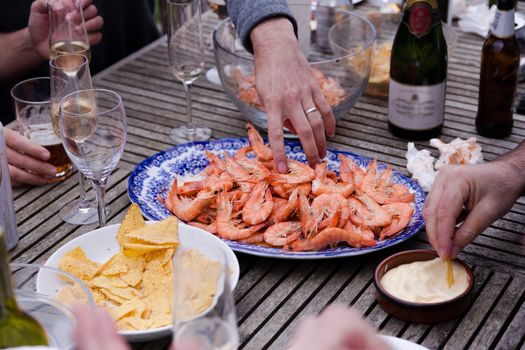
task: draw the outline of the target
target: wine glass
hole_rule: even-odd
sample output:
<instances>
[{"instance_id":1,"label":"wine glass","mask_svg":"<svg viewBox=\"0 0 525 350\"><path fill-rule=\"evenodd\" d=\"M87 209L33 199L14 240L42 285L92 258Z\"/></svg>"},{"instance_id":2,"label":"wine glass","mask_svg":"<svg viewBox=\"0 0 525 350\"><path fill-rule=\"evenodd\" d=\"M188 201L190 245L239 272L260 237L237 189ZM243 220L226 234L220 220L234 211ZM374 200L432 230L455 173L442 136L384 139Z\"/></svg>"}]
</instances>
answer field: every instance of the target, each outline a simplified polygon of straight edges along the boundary
<instances>
[{"instance_id":1,"label":"wine glass","mask_svg":"<svg viewBox=\"0 0 525 350\"><path fill-rule=\"evenodd\" d=\"M87 32L85 25L82 7L82 1L76 0L48 0L49 28L49 37L50 57L54 57L61 54L72 53L81 54L85 56L90 60L90 50Z\"/></svg>"},{"instance_id":2,"label":"wine glass","mask_svg":"<svg viewBox=\"0 0 525 350\"><path fill-rule=\"evenodd\" d=\"M63 54L51 58L50 63L51 91L51 105L52 123L54 131L58 137L60 137L59 122L59 111L61 99L66 95L75 91L93 88L91 79L88 60L86 56L79 54ZM80 171L78 176L79 180L80 194L79 199L66 204L60 211L60 215L63 220L68 223L77 225L90 224L98 221L97 208L95 198L88 196L85 189L84 176Z\"/></svg>"},{"instance_id":3,"label":"wine glass","mask_svg":"<svg viewBox=\"0 0 525 350\"><path fill-rule=\"evenodd\" d=\"M167 0L168 26L168 47L169 65L173 75L182 83L186 92L187 118L187 124L176 128L171 131L171 138L177 144L195 141L204 141L210 139L211 135L211 130L206 127L194 125L192 121L191 88L192 83L197 79L204 69L204 55L201 32L201 12L199 0Z\"/></svg>"},{"instance_id":4,"label":"wine glass","mask_svg":"<svg viewBox=\"0 0 525 350\"><path fill-rule=\"evenodd\" d=\"M77 91L65 96L61 101L60 106L59 125L61 138L67 153L79 170L91 181L96 194L98 205L98 214L100 227L104 227L106 223L105 202L104 198L109 177L119 161L125 146L127 125L125 112L121 97L115 92L102 89L89 89Z\"/></svg>"},{"instance_id":5,"label":"wine glass","mask_svg":"<svg viewBox=\"0 0 525 350\"><path fill-rule=\"evenodd\" d=\"M224 252L202 243L196 244L186 244L179 246L173 259L174 296L173 309L175 333L174 348L196 348L202 350L211 350L215 349L230 350L237 349L239 342L234 301L230 281L230 272ZM202 259L207 259L204 263Z\"/></svg>"}]
</instances>

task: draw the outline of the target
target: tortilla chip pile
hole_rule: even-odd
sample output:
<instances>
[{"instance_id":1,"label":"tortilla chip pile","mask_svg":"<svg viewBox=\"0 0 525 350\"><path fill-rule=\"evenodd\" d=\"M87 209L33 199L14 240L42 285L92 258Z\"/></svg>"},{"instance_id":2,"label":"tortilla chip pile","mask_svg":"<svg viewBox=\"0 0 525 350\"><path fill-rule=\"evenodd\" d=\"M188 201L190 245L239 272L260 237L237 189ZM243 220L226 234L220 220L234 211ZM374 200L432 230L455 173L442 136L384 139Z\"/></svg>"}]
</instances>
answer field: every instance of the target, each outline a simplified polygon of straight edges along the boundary
<instances>
[{"instance_id":1,"label":"tortilla chip pile","mask_svg":"<svg viewBox=\"0 0 525 350\"><path fill-rule=\"evenodd\" d=\"M89 286L93 294L97 306L107 308L113 314L118 330L142 330L166 326L172 324L172 299L173 295L172 270L172 257L179 243L177 218L173 217L151 225L146 225L137 205L133 204L126 214L117 234L117 240L121 248L120 252L116 254L102 265L89 259L80 247L76 248L65 254L59 263L59 268L79 278ZM77 285L65 286L60 292L59 297L67 304L75 304L83 294L81 288Z\"/></svg>"}]
</instances>

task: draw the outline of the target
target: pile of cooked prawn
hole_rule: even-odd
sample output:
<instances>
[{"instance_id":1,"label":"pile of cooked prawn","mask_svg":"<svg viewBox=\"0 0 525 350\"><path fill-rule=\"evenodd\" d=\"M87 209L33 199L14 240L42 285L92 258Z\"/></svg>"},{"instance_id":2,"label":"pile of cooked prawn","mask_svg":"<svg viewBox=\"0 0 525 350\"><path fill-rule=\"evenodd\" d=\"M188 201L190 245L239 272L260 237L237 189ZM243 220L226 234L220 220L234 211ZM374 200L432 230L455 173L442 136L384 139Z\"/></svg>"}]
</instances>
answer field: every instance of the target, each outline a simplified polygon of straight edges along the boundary
<instances>
[{"instance_id":1,"label":"pile of cooked prawn","mask_svg":"<svg viewBox=\"0 0 525 350\"><path fill-rule=\"evenodd\" d=\"M210 163L202 172L202 179L181 184L175 179L165 199L159 195L159 199L175 216L191 225L199 227L222 238L246 243L279 247L289 251L312 251L343 244L358 248L375 246L378 240L394 237L408 225L414 212L414 194L410 193L407 187L392 181L392 167L379 173L375 159L364 170L351 159L341 154L339 175L327 169L326 163L320 163L313 169L306 164L288 159L288 172L283 174L276 171L271 151L252 124L248 123L247 130L250 146L238 150L234 157L225 152L222 158L213 153L205 151Z\"/></svg>"}]
</instances>

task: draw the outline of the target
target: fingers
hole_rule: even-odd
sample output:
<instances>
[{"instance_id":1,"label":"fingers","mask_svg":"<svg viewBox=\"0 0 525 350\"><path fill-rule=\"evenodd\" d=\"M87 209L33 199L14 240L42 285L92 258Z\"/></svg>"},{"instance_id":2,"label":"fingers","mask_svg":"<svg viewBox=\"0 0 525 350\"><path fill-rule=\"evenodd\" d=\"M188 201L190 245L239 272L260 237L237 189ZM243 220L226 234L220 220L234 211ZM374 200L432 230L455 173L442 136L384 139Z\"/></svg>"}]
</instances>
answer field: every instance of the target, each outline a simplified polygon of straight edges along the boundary
<instances>
[{"instance_id":1,"label":"fingers","mask_svg":"<svg viewBox=\"0 0 525 350\"><path fill-rule=\"evenodd\" d=\"M310 166L313 167L320 161L320 158L316 141L313 130L302 108L301 103L294 106L290 106L287 111L287 114L293 125L301 142L304 151ZM326 147L326 140L325 145Z\"/></svg>"},{"instance_id":2,"label":"fingers","mask_svg":"<svg viewBox=\"0 0 525 350\"><path fill-rule=\"evenodd\" d=\"M335 135L336 124L332 109L328 103L322 92L319 87L320 86L316 83L312 90L312 95L315 105L319 111L321 115L323 121L324 129L327 135L331 137Z\"/></svg>"},{"instance_id":3,"label":"fingers","mask_svg":"<svg viewBox=\"0 0 525 350\"><path fill-rule=\"evenodd\" d=\"M40 176L29 173L21 169L15 167L9 164L9 170L11 181L13 186L30 185L39 186L47 184L48 179L44 176Z\"/></svg>"},{"instance_id":4,"label":"fingers","mask_svg":"<svg viewBox=\"0 0 525 350\"><path fill-rule=\"evenodd\" d=\"M24 153L30 156L41 160L46 161L50 158L50 154L48 150L41 146L31 141L25 137L14 131L6 128L4 128L4 133L6 146L13 149Z\"/></svg>"},{"instance_id":5,"label":"fingers","mask_svg":"<svg viewBox=\"0 0 525 350\"><path fill-rule=\"evenodd\" d=\"M451 251L451 258L455 258L464 247L470 243L495 220L493 209L493 205L484 201L477 204L467 216L464 221L456 231L452 244Z\"/></svg>"},{"instance_id":6,"label":"fingers","mask_svg":"<svg viewBox=\"0 0 525 350\"><path fill-rule=\"evenodd\" d=\"M98 15L98 10L96 6L93 4L89 4L88 6L83 8L83 14L85 21L87 21L93 18Z\"/></svg>"},{"instance_id":7,"label":"fingers","mask_svg":"<svg viewBox=\"0 0 525 350\"><path fill-rule=\"evenodd\" d=\"M52 177L57 173L56 168L50 164L13 150L7 147L7 155L8 163L17 168L22 169L28 170L35 173Z\"/></svg>"},{"instance_id":8,"label":"fingers","mask_svg":"<svg viewBox=\"0 0 525 350\"><path fill-rule=\"evenodd\" d=\"M284 145L283 126L282 119L279 108L275 108L270 103L267 107L268 123L268 132L270 147L271 148L275 163L277 168L280 173L285 173L287 170L287 163Z\"/></svg>"},{"instance_id":9,"label":"fingers","mask_svg":"<svg viewBox=\"0 0 525 350\"><path fill-rule=\"evenodd\" d=\"M78 305L74 310L77 321L73 336L75 340L76 346L79 350L128 350L129 348L122 338L116 333L113 322L107 312L99 309L93 309L85 305Z\"/></svg>"},{"instance_id":10,"label":"fingers","mask_svg":"<svg viewBox=\"0 0 525 350\"><path fill-rule=\"evenodd\" d=\"M88 34L88 41L90 45L91 46L95 45L101 42L102 38L102 34L100 33L97 33L93 34Z\"/></svg>"},{"instance_id":11,"label":"fingers","mask_svg":"<svg viewBox=\"0 0 525 350\"><path fill-rule=\"evenodd\" d=\"M456 220L460 215L463 209L464 203L465 203L464 192L460 190L458 186L449 186L446 191L443 192L437 210L437 223L436 227L437 239L437 251L441 258L445 259L447 258L451 258L453 241L456 234Z\"/></svg>"},{"instance_id":12,"label":"fingers","mask_svg":"<svg viewBox=\"0 0 525 350\"><path fill-rule=\"evenodd\" d=\"M47 0L36 0L38 1L34 1L31 6L31 12L37 14L43 14L47 15L48 11L47 4Z\"/></svg>"},{"instance_id":13,"label":"fingers","mask_svg":"<svg viewBox=\"0 0 525 350\"><path fill-rule=\"evenodd\" d=\"M428 238L431 245L439 254L438 247L439 249L437 238L437 211L444 188L443 183L440 176L438 175L433 184L430 192L426 200L423 215L426 223L425 227Z\"/></svg>"},{"instance_id":14,"label":"fingers","mask_svg":"<svg viewBox=\"0 0 525 350\"><path fill-rule=\"evenodd\" d=\"M312 129L319 156L322 160L326 155L326 148L327 144L326 140L324 123L321 117L321 115L317 110L306 114L306 117ZM303 110L306 111L315 106L310 97L304 96L303 99Z\"/></svg>"}]
</instances>

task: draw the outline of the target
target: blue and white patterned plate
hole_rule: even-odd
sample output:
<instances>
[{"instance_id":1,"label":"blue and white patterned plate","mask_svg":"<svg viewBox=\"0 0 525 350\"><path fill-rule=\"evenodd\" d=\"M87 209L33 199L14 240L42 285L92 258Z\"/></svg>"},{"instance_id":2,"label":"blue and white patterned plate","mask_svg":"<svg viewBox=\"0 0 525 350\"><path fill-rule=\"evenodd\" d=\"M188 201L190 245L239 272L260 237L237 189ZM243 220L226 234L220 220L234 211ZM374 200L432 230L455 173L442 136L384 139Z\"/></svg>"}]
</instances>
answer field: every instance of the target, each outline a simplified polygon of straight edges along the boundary
<instances>
[{"instance_id":1,"label":"blue and white patterned plate","mask_svg":"<svg viewBox=\"0 0 525 350\"><path fill-rule=\"evenodd\" d=\"M163 193L170 188L176 174L180 176L190 176L199 174L208 164L208 160L203 151L207 150L220 155L226 150L232 157L238 149L249 145L248 140L243 138L232 138L205 142L197 142L175 146L169 150L158 153L146 159L136 166L129 178L128 185L128 194L132 202L138 204L144 216L151 220L161 220L173 215L158 201L158 195ZM225 240L228 245L235 251L259 256L294 259L318 259L353 256L374 252L402 242L414 235L425 225L422 215L425 198L425 193L417 183L396 171L393 171L393 181L407 186L415 196L415 211L409 225L396 237L380 242L374 247L359 248L341 247L312 252L288 252L281 249L264 247ZM372 160L369 158L351 153L328 149L326 158L328 168L335 171L339 170L340 163L337 155L341 153L351 158L363 168ZM306 162L306 158L299 142L286 142L286 153L290 159ZM386 164L378 164L378 168L382 170L386 168Z\"/></svg>"}]
</instances>

